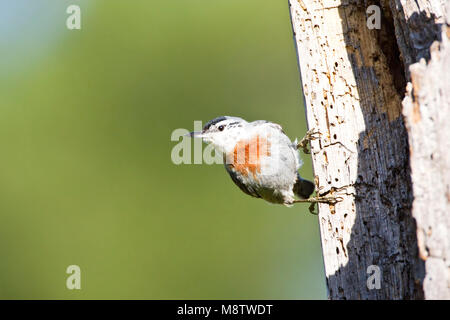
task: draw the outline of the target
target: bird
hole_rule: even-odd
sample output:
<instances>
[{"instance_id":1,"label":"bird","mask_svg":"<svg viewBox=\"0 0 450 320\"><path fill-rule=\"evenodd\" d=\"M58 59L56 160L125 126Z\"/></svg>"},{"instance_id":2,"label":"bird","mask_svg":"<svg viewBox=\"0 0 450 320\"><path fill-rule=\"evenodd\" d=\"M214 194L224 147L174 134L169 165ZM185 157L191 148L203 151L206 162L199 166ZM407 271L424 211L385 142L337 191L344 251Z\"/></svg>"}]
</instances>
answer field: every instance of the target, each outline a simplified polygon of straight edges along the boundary
<instances>
[{"instance_id":1,"label":"bird","mask_svg":"<svg viewBox=\"0 0 450 320\"><path fill-rule=\"evenodd\" d=\"M206 144L211 144L215 151L222 154L225 168L234 183L245 193L250 196L262 199L270 203L279 204L290 206L298 202L318 203L331 202L337 200L331 196L309 198L315 190L315 183L301 177L298 171L302 164L298 149L302 149L308 154L307 144L310 140L317 139L320 134L317 130L310 130L299 143L296 139L293 143L279 124L264 120L260 120L249 122L239 117L229 116L220 116L207 122L201 131L196 131L186 134L192 138L201 138Z\"/></svg>"}]
</instances>

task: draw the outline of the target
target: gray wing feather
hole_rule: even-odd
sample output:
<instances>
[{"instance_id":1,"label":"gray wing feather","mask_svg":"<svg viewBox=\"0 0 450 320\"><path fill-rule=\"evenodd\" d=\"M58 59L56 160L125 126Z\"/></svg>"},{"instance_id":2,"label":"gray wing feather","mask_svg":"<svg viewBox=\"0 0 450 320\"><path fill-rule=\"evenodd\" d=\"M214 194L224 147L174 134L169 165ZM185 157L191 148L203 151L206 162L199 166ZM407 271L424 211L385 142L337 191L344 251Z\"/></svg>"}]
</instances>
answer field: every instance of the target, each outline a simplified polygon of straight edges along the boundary
<instances>
[{"instance_id":1,"label":"gray wing feather","mask_svg":"<svg viewBox=\"0 0 450 320\"><path fill-rule=\"evenodd\" d=\"M242 175L238 173L230 166L226 164L225 163L225 168L229 174L234 183L245 193L249 195L257 198L261 198L261 197L252 187L245 184L242 180L243 179Z\"/></svg>"},{"instance_id":2,"label":"gray wing feather","mask_svg":"<svg viewBox=\"0 0 450 320\"><path fill-rule=\"evenodd\" d=\"M280 125L266 120L257 120L252 122L251 123L251 124L256 126L262 124L267 124L280 131L285 134L285 133Z\"/></svg>"}]
</instances>

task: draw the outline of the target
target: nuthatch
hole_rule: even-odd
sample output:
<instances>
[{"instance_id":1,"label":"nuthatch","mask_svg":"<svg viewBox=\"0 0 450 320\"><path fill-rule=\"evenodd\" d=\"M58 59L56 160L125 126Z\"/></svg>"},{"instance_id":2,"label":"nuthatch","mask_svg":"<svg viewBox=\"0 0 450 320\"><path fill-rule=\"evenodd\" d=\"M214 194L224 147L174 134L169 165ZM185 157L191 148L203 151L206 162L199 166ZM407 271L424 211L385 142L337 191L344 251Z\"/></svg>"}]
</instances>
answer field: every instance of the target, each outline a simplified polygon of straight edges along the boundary
<instances>
[{"instance_id":1,"label":"nuthatch","mask_svg":"<svg viewBox=\"0 0 450 320\"><path fill-rule=\"evenodd\" d=\"M272 203L288 205L298 202L308 202L313 204L319 202L333 203L337 200L332 197L320 197L308 198L314 191L315 187L313 183L304 179L299 175L298 170L302 164L298 151L299 147L305 150L308 141L317 138L317 132L309 131L305 137L300 143L292 142L284 132L280 125L267 121L261 120L249 122L237 117L223 116L214 119L206 123L201 132L192 132L188 135L194 138L202 138L204 142L211 143L216 151L222 153L226 170L235 184L245 193L256 198L261 198ZM302 200L297 200L294 196L298 197Z\"/></svg>"}]
</instances>

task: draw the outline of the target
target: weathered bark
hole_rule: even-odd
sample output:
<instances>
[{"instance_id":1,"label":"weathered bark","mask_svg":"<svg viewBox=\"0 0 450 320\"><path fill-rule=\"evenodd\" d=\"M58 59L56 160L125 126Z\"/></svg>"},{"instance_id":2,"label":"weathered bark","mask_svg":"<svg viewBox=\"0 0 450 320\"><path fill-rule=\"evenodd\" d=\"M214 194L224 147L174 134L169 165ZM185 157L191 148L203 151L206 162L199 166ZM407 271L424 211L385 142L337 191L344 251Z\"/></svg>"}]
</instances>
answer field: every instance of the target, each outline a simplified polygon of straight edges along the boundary
<instances>
[{"instance_id":1,"label":"weathered bark","mask_svg":"<svg viewBox=\"0 0 450 320\"><path fill-rule=\"evenodd\" d=\"M425 52L424 58L429 59L428 66L423 58L420 62L411 65L409 70L411 79L407 89L407 95L403 102L403 111L409 136L411 167L414 198L412 213L417 222L417 235L420 258L425 261L426 273L424 281L424 291L426 299L450 299L450 124L450 45L449 41L450 31L447 27L450 23L450 18L445 22L436 21L439 30L438 37L442 40L431 45L430 50Z\"/></svg>"},{"instance_id":2,"label":"weathered bark","mask_svg":"<svg viewBox=\"0 0 450 320\"><path fill-rule=\"evenodd\" d=\"M417 160L411 159L413 173L411 178L408 135L402 112L406 116L409 131L417 130L414 136L409 138L413 154L427 139L422 136L430 124L415 129L408 119L408 105L423 104L425 109L437 101L430 114L436 116L438 108L448 108L448 95L444 96L436 86L423 92L421 103L415 88L403 104L406 87L414 87L415 71L409 67L421 58L430 59L429 46L441 36L438 20L445 16L442 3L431 5L432 0L387 0L369 1L347 0L289 0L291 16L302 82L308 127L321 130L322 138L312 141L312 157L317 186L321 195L330 194L342 196L344 200L335 205L319 204L319 222L329 298L334 299L420 299L427 295L428 271L428 258L426 279L422 245L437 240L447 244L445 248L441 245L432 256L440 260L438 264L430 263L431 268L448 271L448 215L445 211L445 196L449 200L448 175L440 180L440 196L431 196L433 185L426 185L432 178L424 178L426 164L421 160L424 156L444 154L450 148L437 152L435 145L417 155ZM369 30L366 25L368 7L374 4L381 8L381 29ZM444 231L437 231L439 236L434 240L419 238L420 256L416 231L427 233L429 226L443 221L447 223ZM368 269L373 264L381 269L381 285L380 289L367 287ZM435 160L433 173L437 176L450 168L448 153L446 160ZM443 55L434 68L442 68L441 72L448 77L448 58ZM424 203L430 199L441 204L427 208ZM444 128L444 117L435 117L434 121ZM443 132L441 127L435 127L436 133ZM428 193L418 202L418 195ZM433 90L432 97L427 95L429 90ZM440 294L429 297L445 297ZM413 205L413 195L417 199ZM423 4L419 9L416 4ZM412 79L413 85L407 83Z\"/></svg>"}]
</instances>

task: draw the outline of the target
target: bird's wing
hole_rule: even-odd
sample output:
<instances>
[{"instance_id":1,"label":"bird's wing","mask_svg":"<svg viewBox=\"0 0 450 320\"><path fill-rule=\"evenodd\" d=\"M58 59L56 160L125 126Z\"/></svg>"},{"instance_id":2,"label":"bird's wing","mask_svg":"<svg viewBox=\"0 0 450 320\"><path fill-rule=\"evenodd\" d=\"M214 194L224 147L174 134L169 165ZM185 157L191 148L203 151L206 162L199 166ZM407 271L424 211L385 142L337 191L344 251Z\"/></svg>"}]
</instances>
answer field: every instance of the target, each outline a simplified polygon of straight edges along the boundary
<instances>
[{"instance_id":1,"label":"bird's wing","mask_svg":"<svg viewBox=\"0 0 450 320\"><path fill-rule=\"evenodd\" d=\"M257 126L263 124L270 126L280 131L284 134L286 134L285 133L282 128L281 125L265 120L257 120L252 122L251 123L251 124Z\"/></svg>"},{"instance_id":2,"label":"bird's wing","mask_svg":"<svg viewBox=\"0 0 450 320\"><path fill-rule=\"evenodd\" d=\"M234 170L233 166L225 163L225 168L229 174L234 183L245 193L249 195L257 198L261 198L261 197L250 185L243 182L245 178L242 174L235 170Z\"/></svg>"}]
</instances>

